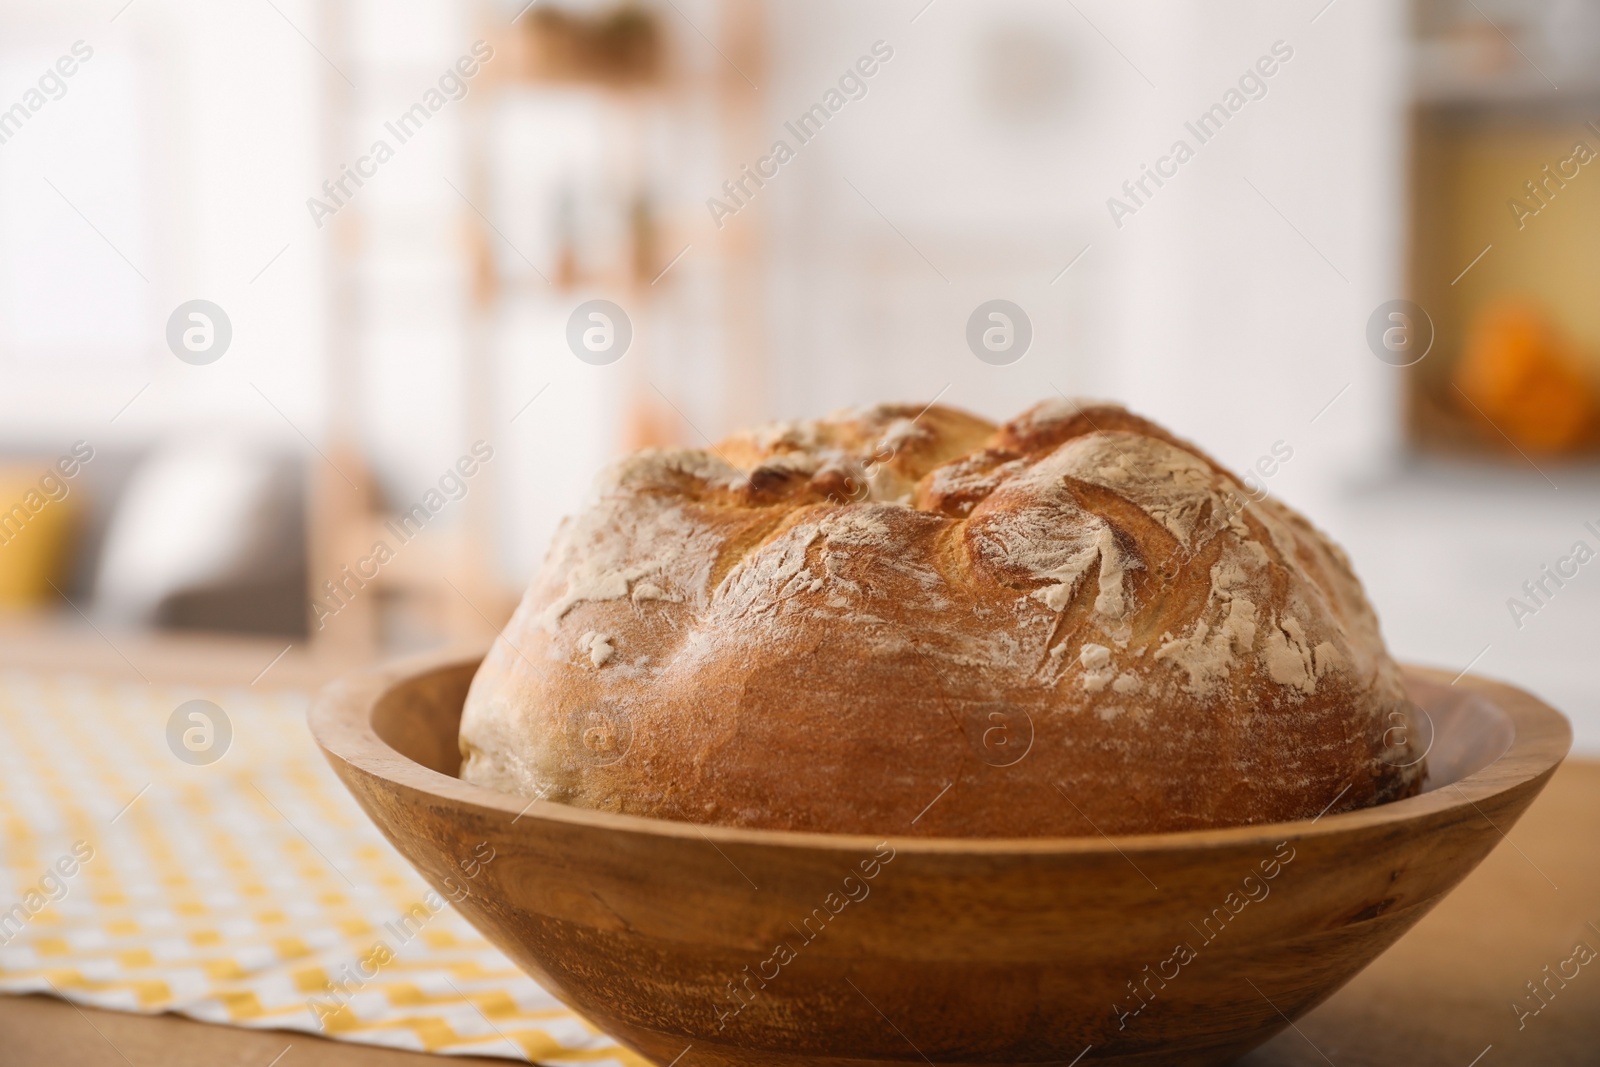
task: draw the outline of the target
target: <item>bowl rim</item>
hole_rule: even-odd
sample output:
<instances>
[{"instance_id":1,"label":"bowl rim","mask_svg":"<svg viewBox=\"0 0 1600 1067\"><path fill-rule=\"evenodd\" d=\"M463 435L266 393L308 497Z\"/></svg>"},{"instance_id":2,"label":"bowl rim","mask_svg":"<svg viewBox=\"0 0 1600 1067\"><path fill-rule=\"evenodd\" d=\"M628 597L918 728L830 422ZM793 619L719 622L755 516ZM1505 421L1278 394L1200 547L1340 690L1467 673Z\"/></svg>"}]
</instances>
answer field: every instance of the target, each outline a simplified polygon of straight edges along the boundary
<instances>
[{"instance_id":1,"label":"bowl rim","mask_svg":"<svg viewBox=\"0 0 1600 1067\"><path fill-rule=\"evenodd\" d=\"M486 651L455 648L424 653L353 671L322 688L306 713L310 730L325 756L370 776L433 797L530 822L676 838L699 837L722 845L860 852L889 840L897 851L926 854L1074 854L1189 851L1198 847L1255 846L1401 824L1471 806L1504 836L1505 832L1484 814L1478 802L1549 777L1568 754L1572 738L1570 723L1562 714L1521 688L1462 671L1452 679L1448 671L1401 663L1406 679L1465 689L1486 697L1512 722L1513 740L1497 758L1456 782L1431 791L1368 808L1306 819L1209 829L1072 837L946 837L756 829L611 813L499 792L428 768L390 746L372 726L372 710L395 687L423 676L478 665Z\"/></svg>"}]
</instances>

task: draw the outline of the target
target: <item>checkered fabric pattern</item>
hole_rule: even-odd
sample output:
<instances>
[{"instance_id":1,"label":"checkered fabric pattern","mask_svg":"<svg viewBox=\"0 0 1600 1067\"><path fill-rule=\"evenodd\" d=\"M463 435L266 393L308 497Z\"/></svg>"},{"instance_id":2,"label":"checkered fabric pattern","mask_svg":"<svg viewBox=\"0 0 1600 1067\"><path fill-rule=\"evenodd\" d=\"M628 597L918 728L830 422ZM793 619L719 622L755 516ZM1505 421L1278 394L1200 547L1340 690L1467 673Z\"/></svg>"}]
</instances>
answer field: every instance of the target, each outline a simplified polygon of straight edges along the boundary
<instances>
[{"instance_id":1,"label":"checkered fabric pattern","mask_svg":"<svg viewBox=\"0 0 1600 1067\"><path fill-rule=\"evenodd\" d=\"M420 1051L491 1056L549 1064L646 1064L566 1008L517 969L425 884L379 835L328 768L304 727L305 695L240 688L210 692L14 671L0 673L0 993L49 993L98 1008L148 1013L174 1012L212 1023L313 1032L337 1039ZM177 757L168 726L175 709L193 699L209 699L224 711L233 734L221 759L198 766Z\"/></svg>"}]
</instances>

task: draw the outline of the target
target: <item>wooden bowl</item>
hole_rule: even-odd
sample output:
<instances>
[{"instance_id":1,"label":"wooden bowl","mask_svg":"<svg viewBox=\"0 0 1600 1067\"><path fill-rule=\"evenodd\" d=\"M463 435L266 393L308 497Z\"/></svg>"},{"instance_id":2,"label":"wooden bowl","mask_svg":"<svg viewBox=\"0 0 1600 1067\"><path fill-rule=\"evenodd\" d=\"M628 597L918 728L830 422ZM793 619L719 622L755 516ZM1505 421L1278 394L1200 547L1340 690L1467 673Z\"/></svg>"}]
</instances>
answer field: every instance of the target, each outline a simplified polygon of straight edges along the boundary
<instances>
[{"instance_id":1,"label":"wooden bowl","mask_svg":"<svg viewBox=\"0 0 1600 1067\"><path fill-rule=\"evenodd\" d=\"M1490 681L1408 667L1410 693L1434 721L1427 791L1375 808L1290 823L1150 835L1014 840L875 837L734 829L616 815L501 794L456 779L458 719L478 660L433 657L357 674L328 688L310 714L311 729L337 773L394 846L487 937L544 986L612 1035L661 1064L1069 1064L1081 1057L1124 1064L1223 1064L1261 1043L1334 992L1412 926L1495 847L1548 780L1570 746L1564 717L1521 690Z\"/></svg>"}]
</instances>

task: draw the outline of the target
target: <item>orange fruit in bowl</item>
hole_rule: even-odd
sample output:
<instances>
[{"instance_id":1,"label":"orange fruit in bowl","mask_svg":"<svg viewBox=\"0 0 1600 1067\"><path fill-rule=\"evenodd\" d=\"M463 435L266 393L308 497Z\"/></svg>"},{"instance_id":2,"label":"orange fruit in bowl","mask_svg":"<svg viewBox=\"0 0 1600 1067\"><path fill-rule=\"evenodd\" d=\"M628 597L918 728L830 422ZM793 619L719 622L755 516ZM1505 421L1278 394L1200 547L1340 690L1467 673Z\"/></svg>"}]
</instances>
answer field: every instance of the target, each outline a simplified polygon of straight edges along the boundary
<instances>
[{"instance_id":1,"label":"orange fruit in bowl","mask_svg":"<svg viewBox=\"0 0 1600 1067\"><path fill-rule=\"evenodd\" d=\"M1596 417L1596 402L1592 383L1578 349L1539 306L1528 300L1508 299L1491 304L1479 313L1470 329L1463 356L1454 373L1454 384L1467 403L1522 449L1547 453L1570 451L1585 442Z\"/></svg>"}]
</instances>

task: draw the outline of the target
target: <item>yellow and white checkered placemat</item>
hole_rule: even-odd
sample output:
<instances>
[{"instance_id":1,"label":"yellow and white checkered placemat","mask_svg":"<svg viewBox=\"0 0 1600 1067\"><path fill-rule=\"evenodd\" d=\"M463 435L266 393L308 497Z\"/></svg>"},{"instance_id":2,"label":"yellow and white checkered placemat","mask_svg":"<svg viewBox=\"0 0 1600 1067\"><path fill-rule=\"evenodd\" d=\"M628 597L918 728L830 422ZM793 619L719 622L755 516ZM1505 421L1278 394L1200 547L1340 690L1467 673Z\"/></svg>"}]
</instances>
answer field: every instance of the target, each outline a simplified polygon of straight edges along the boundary
<instances>
[{"instance_id":1,"label":"yellow and white checkered placemat","mask_svg":"<svg viewBox=\"0 0 1600 1067\"><path fill-rule=\"evenodd\" d=\"M304 725L305 696L244 689L210 691L0 671L0 993L51 993L100 1008L150 1013L174 1012L212 1023L306 1031L345 1040L423 1051L504 1057L550 1064L600 1063L640 1067L645 1061L618 1046L523 975L427 886L379 835L324 762ZM168 739L168 720L181 704L204 697L224 710L233 737L217 761L197 766L178 758Z\"/></svg>"}]
</instances>

